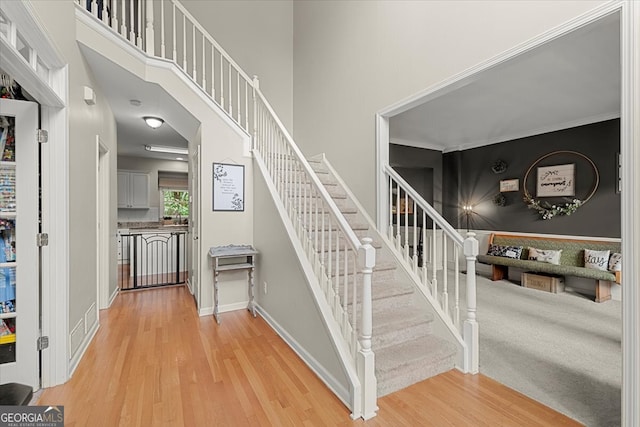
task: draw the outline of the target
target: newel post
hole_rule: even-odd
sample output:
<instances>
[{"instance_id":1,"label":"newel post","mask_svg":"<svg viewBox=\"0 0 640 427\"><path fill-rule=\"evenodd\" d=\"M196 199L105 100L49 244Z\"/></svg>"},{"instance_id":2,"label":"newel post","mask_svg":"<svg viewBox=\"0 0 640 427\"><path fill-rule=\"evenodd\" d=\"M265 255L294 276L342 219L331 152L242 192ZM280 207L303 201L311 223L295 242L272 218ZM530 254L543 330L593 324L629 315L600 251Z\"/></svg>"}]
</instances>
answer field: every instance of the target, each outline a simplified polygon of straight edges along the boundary
<instances>
[{"instance_id":1,"label":"newel post","mask_svg":"<svg viewBox=\"0 0 640 427\"><path fill-rule=\"evenodd\" d=\"M153 0L147 0L146 3L145 36L146 53L153 56L155 55L155 49L154 28L153 5Z\"/></svg>"},{"instance_id":2,"label":"newel post","mask_svg":"<svg viewBox=\"0 0 640 427\"><path fill-rule=\"evenodd\" d=\"M475 264L479 249L478 242L473 232L468 232L467 237L463 243L463 250L466 260L467 308L467 315L463 327L463 337L467 347L467 353L464 358L464 370L468 373L478 373L479 367L479 333L476 312L476 273Z\"/></svg>"},{"instance_id":3,"label":"newel post","mask_svg":"<svg viewBox=\"0 0 640 427\"><path fill-rule=\"evenodd\" d=\"M367 419L374 417L378 408L377 405L377 381L375 375L375 361L374 354L371 347L372 343L372 275L375 264L375 249L372 245L372 238L364 238L363 243L359 253L363 267L362 306L362 313L359 343L360 341L360 349L357 356L357 366L358 376L361 382L362 400L362 418Z\"/></svg>"}]
</instances>

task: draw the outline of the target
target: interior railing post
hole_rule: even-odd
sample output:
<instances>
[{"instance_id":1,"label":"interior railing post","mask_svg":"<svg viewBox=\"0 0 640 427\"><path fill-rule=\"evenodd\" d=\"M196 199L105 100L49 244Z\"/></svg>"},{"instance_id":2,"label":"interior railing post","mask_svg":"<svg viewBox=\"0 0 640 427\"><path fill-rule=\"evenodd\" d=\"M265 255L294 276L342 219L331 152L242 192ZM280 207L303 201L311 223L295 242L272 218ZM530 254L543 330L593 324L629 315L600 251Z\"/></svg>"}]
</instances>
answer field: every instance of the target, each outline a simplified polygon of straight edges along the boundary
<instances>
[{"instance_id":1,"label":"interior railing post","mask_svg":"<svg viewBox=\"0 0 640 427\"><path fill-rule=\"evenodd\" d=\"M146 53L153 56L155 55L155 42L154 29L153 4L153 0L147 0L145 7L146 11L145 30L145 41Z\"/></svg>"},{"instance_id":2,"label":"interior railing post","mask_svg":"<svg viewBox=\"0 0 640 427\"><path fill-rule=\"evenodd\" d=\"M464 362L465 366L465 372L476 374L479 369L479 332L476 313L476 277L475 264L478 253L478 242L473 232L469 232L463 243L464 253L466 260L467 309L467 313L463 329L463 337L468 349Z\"/></svg>"},{"instance_id":3,"label":"interior railing post","mask_svg":"<svg viewBox=\"0 0 640 427\"><path fill-rule=\"evenodd\" d=\"M372 341L372 278L373 268L375 264L375 250L371 244L373 239L365 237L359 253L363 267L362 304L362 312L360 330L360 349L358 353L357 364L357 369L361 384L362 390L362 415L365 420L374 417L378 408L377 405L377 381L375 375L375 357L371 347Z\"/></svg>"}]
</instances>

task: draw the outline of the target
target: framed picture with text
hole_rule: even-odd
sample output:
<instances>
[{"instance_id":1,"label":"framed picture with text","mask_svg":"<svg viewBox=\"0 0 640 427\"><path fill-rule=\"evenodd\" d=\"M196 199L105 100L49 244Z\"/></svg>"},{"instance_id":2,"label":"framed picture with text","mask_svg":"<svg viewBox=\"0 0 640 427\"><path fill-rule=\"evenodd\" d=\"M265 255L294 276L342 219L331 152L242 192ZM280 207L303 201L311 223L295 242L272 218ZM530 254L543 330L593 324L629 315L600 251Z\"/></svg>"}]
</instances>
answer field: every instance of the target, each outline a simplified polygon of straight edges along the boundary
<instances>
[{"instance_id":1,"label":"framed picture with text","mask_svg":"<svg viewBox=\"0 0 640 427\"><path fill-rule=\"evenodd\" d=\"M244 165L217 163L213 163L213 211L244 211L244 200L245 196L244 179Z\"/></svg>"},{"instance_id":2,"label":"framed picture with text","mask_svg":"<svg viewBox=\"0 0 640 427\"><path fill-rule=\"evenodd\" d=\"M563 164L565 165L546 166L537 168L537 197L552 197L575 196L575 164Z\"/></svg>"},{"instance_id":3,"label":"framed picture with text","mask_svg":"<svg viewBox=\"0 0 640 427\"><path fill-rule=\"evenodd\" d=\"M500 183L500 190L499 190L501 193L506 192L512 192L519 191L519 179L511 179L507 180L501 180Z\"/></svg>"}]
</instances>

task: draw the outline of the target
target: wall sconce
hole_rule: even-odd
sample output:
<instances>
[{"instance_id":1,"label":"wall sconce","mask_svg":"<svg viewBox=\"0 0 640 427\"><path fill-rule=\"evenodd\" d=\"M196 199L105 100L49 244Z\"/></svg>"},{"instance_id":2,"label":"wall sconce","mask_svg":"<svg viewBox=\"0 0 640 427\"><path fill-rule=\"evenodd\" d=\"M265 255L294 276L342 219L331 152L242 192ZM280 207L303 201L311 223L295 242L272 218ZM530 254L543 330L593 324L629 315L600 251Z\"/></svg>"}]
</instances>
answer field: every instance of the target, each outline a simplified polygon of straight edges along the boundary
<instances>
[{"instance_id":1,"label":"wall sconce","mask_svg":"<svg viewBox=\"0 0 640 427\"><path fill-rule=\"evenodd\" d=\"M146 117L142 117L148 126L154 129L159 128L164 122L164 120L158 117L148 116L144 116Z\"/></svg>"},{"instance_id":2,"label":"wall sconce","mask_svg":"<svg viewBox=\"0 0 640 427\"><path fill-rule=\"evenodd\" d=\"M96 97L95 93L93 89L87 86L83 86L83 98L86 104L89 105L95 105L96 101Z\"/></svg>"},{"instance_id":3,"label":"wall sconce","mask_svg":"<svg viewBox=\"0 0 640 427\"><path fill-rule=\"evenodd\" d=\"M471 205L464 205L463 208L463 212L465 216L466 220L466 227L468 233L469 231L470 218L473 213L473 206Z\"/></svg>"}]
</instances>

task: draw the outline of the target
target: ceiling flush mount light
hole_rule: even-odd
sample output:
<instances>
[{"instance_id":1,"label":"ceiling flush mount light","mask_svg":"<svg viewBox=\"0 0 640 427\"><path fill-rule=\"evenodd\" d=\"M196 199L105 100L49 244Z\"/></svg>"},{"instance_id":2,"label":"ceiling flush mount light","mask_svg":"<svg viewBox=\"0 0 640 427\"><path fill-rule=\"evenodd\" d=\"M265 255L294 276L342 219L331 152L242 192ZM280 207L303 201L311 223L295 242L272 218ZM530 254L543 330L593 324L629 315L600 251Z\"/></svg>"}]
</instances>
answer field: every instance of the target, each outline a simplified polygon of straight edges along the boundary
<instances>
[{"instance_id":1,"label":"ceiling flush mount light","mask_svg":"<svg viewBox=\"0 0 640 427\"><path fill-rule=\"evenodd\" d=\"M174 154L187 155L188 153L188 149L186 148L172 147L163 146L145 145L145 150L152 152L167 153Z\"/></svg>"},{"instance_id":2,"label":"ceiling flush mount light","mask_svg":"<svg viewBox=\"0 0 640 427\"><path fill-rule=\"evenodd\" d=\"M140 107L142 104L143 103L139 100L135 99L131 99L129 104L135 107Z\"/></svg>"},{"instance_id":3,"label":"ceiling flush mount light","mask_svg":"<svg viewBox=\"0 0 640 427\"><path fill-rule=\"evenodd\" d=\"M159 128L164 122L164 120L160 118L151 116L147 116L143 117L144 120L148 126L154 129Z\"/></svg>"}]
</instances>

